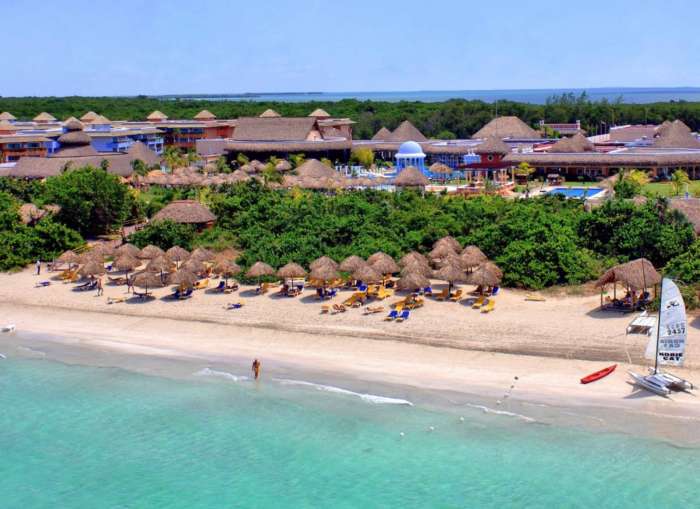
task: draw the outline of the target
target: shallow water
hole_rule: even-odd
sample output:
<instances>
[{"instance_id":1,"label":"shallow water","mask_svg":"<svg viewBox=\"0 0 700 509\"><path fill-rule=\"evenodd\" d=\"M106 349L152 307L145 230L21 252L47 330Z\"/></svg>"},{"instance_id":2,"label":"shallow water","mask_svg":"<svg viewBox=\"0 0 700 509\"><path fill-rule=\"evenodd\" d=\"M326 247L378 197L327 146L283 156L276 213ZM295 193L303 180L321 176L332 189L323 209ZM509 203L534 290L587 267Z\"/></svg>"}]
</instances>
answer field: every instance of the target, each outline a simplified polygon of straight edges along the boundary
<instances>
[{"instance_id":1,"label":"shallow water","mask_svg":"<svg viewBox=\"0 0 700 509\"><path fill-rule=\"evenodd\" d=\"M695 507L700 496L700 486L696 479L700 463L700 449L675 447L648 439L548 425L511 411L487 412L477 404L447 411L416 403L410 393L376 392L306 379L299 373L256 383L241 368L228 370L203 364L175 378L142 374L117 368L70 365L52 361L39 349L27 348L20 358L10 355L0 362L0 508L75 508L360 507L591 507Z\"/></svg>"}]
</instances>

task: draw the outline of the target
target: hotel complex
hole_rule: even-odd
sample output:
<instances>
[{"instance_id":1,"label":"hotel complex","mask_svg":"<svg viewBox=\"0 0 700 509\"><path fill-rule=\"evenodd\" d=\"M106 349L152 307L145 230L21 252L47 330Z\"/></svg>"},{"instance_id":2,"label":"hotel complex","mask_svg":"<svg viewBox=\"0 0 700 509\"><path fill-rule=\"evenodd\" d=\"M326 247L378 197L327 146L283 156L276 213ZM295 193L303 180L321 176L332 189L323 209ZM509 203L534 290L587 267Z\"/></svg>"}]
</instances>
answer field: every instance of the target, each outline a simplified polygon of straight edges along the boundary
<instances>
[{"instance_id":1,"label":"hotel complex","mask_svg":"<svg viewBox=\"0 0 700 509\"><path fill-rule=\"evenodd\" d=\"M233 164L241 154L252 160L286 159L292 154L303 154L308 159L328 159L340 169L346 168L354 149L371 149L379 163L390 162L382 174L391 177L410 167L415 167L431 181L457 177L476 184L490 181L502 187L512 183L513 169L525 162L540 175L593 180L605 178L627 167L648 171L651 176L665 177L677 168L683 168L691 178L700 178L700 138L680 120L658 125L629 125L612 127L607 134L586 137L579 122L568 124L539 124L537 130L516 117L496 117L486 124L469 139L447 140L429 139L407 120L392 130L383 127L369 140L353 140L353 120L346 118L335 118L320 108L303 117L283 117L269 108L258 116L233 119L219 119L205 109L189 120L172 120L160 111L154 111L142 121L112 121L94 112L88 112L81 117L59 121L44 111L31 120L19 120L8 112L0 113L0 174L24 178L43 178L57 173L69 166L102 165L125 178L133 173L133 161L139 159L149 168L157 167L166 146L197 152L201 167L209 167L222 157Z\"/></svg>"}]
</instances>

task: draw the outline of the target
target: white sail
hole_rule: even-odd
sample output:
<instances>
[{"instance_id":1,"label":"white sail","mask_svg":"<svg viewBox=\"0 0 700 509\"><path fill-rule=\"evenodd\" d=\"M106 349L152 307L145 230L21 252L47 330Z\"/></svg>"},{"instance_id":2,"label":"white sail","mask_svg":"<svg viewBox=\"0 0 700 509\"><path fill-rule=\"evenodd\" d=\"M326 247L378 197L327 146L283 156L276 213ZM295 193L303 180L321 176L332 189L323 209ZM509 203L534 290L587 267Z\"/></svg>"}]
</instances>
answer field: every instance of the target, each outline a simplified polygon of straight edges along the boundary
<instances>
[{"instance_id":1,"label":"white sail","mask_svg":"<svg viewBox=\"0 0 700 509\"><path fill-rule=\"evenodd\" d=\"M679 366L683 364L687 334L687 325L685 305L679 289L671 279L664 278L662 285L662 292L660 302L658 334L658 363L662 365L672 365Z\"/></svg>"}]
</instances>

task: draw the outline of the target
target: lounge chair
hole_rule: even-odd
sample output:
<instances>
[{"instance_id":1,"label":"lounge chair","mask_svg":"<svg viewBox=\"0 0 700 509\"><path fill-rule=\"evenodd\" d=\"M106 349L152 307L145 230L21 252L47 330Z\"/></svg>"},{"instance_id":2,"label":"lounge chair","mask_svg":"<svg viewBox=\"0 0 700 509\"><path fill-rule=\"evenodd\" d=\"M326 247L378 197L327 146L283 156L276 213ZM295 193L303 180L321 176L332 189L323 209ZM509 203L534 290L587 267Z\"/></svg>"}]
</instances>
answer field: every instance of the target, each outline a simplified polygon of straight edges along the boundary
<instances>
[{"instance_id":1,"label":"lounge chair","mask_svg":"<svg viewBox=\"0 0 700 509\"><path fill-rule=\"evenodd\" d=\"M321 310L321 314L327 314L330 312L331 308L331 306L329 305L322 305Z\"/></svg>"},{"instance_id":2,"label":"lounge chair","mask_svg":"<svg viewBox=\"0 0 700 509\"><path fill-rule=\"evenodd\" d=\"M405 306L406 308L411 310L415 309L424 305L424 299L420 298L414 298L409 301L406 302Z\"/></svg>"},{"instance_id":3,"label":"lounge chair","mask_svg":"<svg viewBox=\"0 0 700 509\"><path fill-rule=\"evenodd\" d=\"M133 293L133 298L137 300L147 300L153 298L154 298L152 294L148 292L138 292L134 290Z\"/></svg>"},{"instance_id":4,"label":"lounge chair","mask_svg":"<svg viewBox=\"0 0 700 509\"><path fill-rule=\"evenodd\" d=\"M357 290L360 292L367 292L368 288L368 286L364 284L360 283L359 283L357 287Z\"/></svg>"},{"instance_id":5,"label":"lounge chair","mask_svg":"<svg viewBox=\"0 0 700 509\"><path fill-rule=\"evenodd\" d=\"M98 281L94 280L93 281L89 281L75 287L74 288L75 291L88 291L93 290L97 288L97 282Z\"/></svg>"},{"instance_id":6,"label":"lounge chair","mask_svg":"<svg viewBox=\"0 0 700 509\"><path fill-rule=\"evenodd\" d=\"M218 286L215 287L214 290L215 291L223 292L226 288L226 283L224 280L220 280Z\"/></svg>"},{"instance_id":7,"label":"lounge chair","mask_svg":"<svg viewBox=\"0 0 700 509\"><path fill-rule=\"evenodd\" d=\"M463 292L462 289L458 289L449 297L451 301L456 302L460 300Z\"/></svg>"},{"instance_id":8,"label":"lounge chair","mask_svg":"<svg viewBox=\"0 0 700 509\"><path fill-rule=\"evenodd\" d=\"M234 281L233 283L227 284L226 285L223 291L225 293L231 293L239 289L239 287L238 283Z\"/></svg>"},{"instance_id":9,"label":"lounge chair","mask_svg":"<svg viewBox=\"0 0 700 509\"><path fill-rule=\"evenodd\" d=\"M336 288L332 288L328 290L327 289L325 296L325 298L332 298L336 296L337 294L337 290Z\"/></svg>"},{"instance_id":10,"label":"lounge chair","mask_svg":"<svg viewBox=\"0 0 700 509\"><path fill-rule=\"evenodd\" d=\"M190 287L182 291L178 297L178 299L182 300L187 299L191 297L193 293L193 289L194 288Z\"/></svg>"},{"instance_id":11,"label":"lounge chair","mask_svg":"<svg viewBox=\"0 0 700 509\"><path fill-rule=\"evenodd\" d=\"M107 300L107 304L113 304L126 302L127 298L125 297L120 297L116 298L110 297Z\"/></svg>"},{"instance_id":12,"label":"lounge chair","mask_svg":"<svg viewBox=\"0 0 700 509\"><path fill-rule=\"evenodd\" d=\"M422 291L423 295L430 296L432 296L432 289L429 285L429 287L425 287Z\"/></svg>"},{"instance_id":13,"label":"lounge chair","mask_svg":"<svg viewBox=\"0 0 700 509\"><path fill-rule=\"evenodd\" d=\"M242 301L237 301L239 302L228 303L225 309L229 310L236 309L240 309L242 306L243 308L244 302Z\"/></svg>"},{"instance_id":14,"label":"lounge chair","mask_svg":"<svg viewBox=\"0 0 700 509\"><path fill-rule=\"evenodd\" d=\"M445 299L449 298L450 293L449 292L449 288L444 288L440 293L436 294L432 294L432 296L436 298L438 300L444 301Z\"/></svg>"},{"instance_id":15,"label":"lounge chair","mask_svg":"<svg viewBox=\"0 0 700 509\"><path fill-rule=\"evenodd\" d=\"M45 287L50 285L52 283L49 281L41 281L37 283L36 282L35 287Z\"/></svg>"},{"instance_id":16,"label":"lounge chair","mask_svg":"<svg viewBox=\"0 0 700 509\"><path fill-rule=\"evenodd\" d=\"M499 293L500 289L500 287L498 286L494 286L491 291L491 296L495 296Z\"/></svg>"},{"instance_id":17,"label":"lounge chair","mask_svg":"<svg viewBox=\"0 0 700 509\"><path fill-rule=\"evenodd\" d=\"M404 309L398 317L397 317L395 321L397 322L401 322L406 320L408 319L410 315L410 311L408 309Z\"/></svg>"},{"instance_id":18,"label":"lounge chair","mask_svg":"<svg viewBox=\"0 0 700 509\"><path fill-rule=\"evenodd\" d=\"M395 320L398 316L399 315L399 311L395 309L391 311L390 312L385 318L385 321L391 321Z\"/></svg>"},{"instance_id":19,"label":"lounge chair","mask_svg":"<svg viewBox=\"0 0 700 509\"><path fill-rule=\"evenodd\" d=\"M209 279L208 278L196 282L193 289L198 290L205 289L208 287L209 283Z\"/></svg>"},{"instance_id":20,"label":"lounge chair","mask_svg":"<svg viewBox=\"0 0 700 509\"><path fill-rule=\"evenodd\" d=\"M333 314L342 313L346 311L346 306L342 304L334 304L333 307Z\"/></svg>"},{"instance_id":21,"label":"lounge chair","mask_svg":"<svg viewBox=\"0 0 700 509\"><path fill-rule=\"evenodd\" d=\"M391 296L393 296L393 290L390 290L383 287L380 287L379 291L377 293L376 297L381 300L382 300Z\"/></svg>"},{"instance_id":22,"label":"lounge chair","mask_svg":"<svg viewBox=\"0 0 700 509\"><path fill-rule=\"evenodd\" d=\"M364 314L368 315L369 314L373 314L380 313L384 311L384 306L367 306L365 309Z\"/></svg>"},{"instance_id":23,"label":"lounge chair","mask_svg":"<svg viewBox=\"0 0 700 509\"><path fill-rule=\"evenodd\" d=\"M493 299L489 299L487 303L481 308L481 312L484 313L488 313L494 310L495 306L495 300Z\"/></svg>"},{"instance_id":24,"label":"lounge chair","mask_svg":"<svg viewBox=\"0 0 700 509\"><path fill-rule=\"evenodd\" d=\"M108 276L108 282L113 285L123 285L127 283L127 281L126 277L118 277L114 278Z\"/></svg>"},{"instance_id":25,"label":"lounge chair","mask_svg":"<svg viewBox=\"0 0 700 509\"><path fill-rule=\"evenodd\" d=\"M474 309L478 309L482 307L485 303L486 297L482 295L483 296L479 296L476 301L472 304L472 308Z\"/></svg>"}]
</instances>

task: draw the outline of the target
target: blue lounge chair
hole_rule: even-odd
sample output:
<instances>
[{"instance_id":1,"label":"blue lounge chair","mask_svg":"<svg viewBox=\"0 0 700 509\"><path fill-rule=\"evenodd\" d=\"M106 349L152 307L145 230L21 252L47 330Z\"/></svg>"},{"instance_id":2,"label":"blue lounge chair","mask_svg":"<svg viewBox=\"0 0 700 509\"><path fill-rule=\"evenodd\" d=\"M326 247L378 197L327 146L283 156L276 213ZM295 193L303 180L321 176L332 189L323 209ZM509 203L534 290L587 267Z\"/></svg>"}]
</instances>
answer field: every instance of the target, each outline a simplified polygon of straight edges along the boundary
<instances>
[{"instance_id":1,"label":"blue lounge chair","mask_svg":"<svg viewBox=\"0 0 700 509\"><path fill-rule=\"evenodd\" d=\"M226 287L226 282L223 280L221 280L218 286L213 289L216 291L223 291Z\"/></svg>"},{"instance_id":2,"label":"blue lounge chair","mask_svg":"<svg viewBox=\"0 0 700 509\"><path fill-rule=\"evenodd\" d=\"M365 292L368 290L368 286L364 284L360 283L357 288L359 292Z\"/></svg>"},{"instance_id":3,"label":"blue lounge chair","mask_svg":"<svg viewBox=\"0 0 700 509\"><path fill-rule=\"evenodd\" d=\"M191 297L194 291L192 287L190 287L180 294L179 299L186 299Z\"/></svg>"},{"instance_id":4,"label":"blue lounge chair","mask_svg":"<svg viewBox=\"0 0 700 509\"><path fill-rule=\"evenodd\" d=\"M387 321L395 320L398 316L398 311L396 310L392 310L387 316L385 319Z\"/></svg>"},{"instance_id":5,"label":"blue lounge chair","mask_svg":"<svg viewBox=\"0 0 700 509\"><path fill-rule=\"evenodd\" d=\"M498 293L500 289L500 287L498 286L494 286L492 289L491 294L492 296L496 296Z\"/></svg>"},{"instance_id":6,"label":"blue lounge chair","mask_svg":"<svg viewBox=\"0 0 700 509\"><path fill-rule=\"evenodd\" d=\"M336 296L337 294L337 289L333 288L333 289L327 291L326 295L328 298L332 298Z\"/></svg>"},{"instance_id":7,"label":"blue lounge chair","mask_svg":"<svg viewBox=\"0 0 700 509\"><path fill-rule=\"evenodd\" d=\"M423 294L426 295L431 296L432 294L432 287L428 286L430 287L425 287L423 290Z\"/></svg>"},{"instance_id":8,"label":"blue lounge chair","mask_svg":"<svg viewBox=\"0 0 700 509\"><path fill-rule=\"evenodd\" d=\"M408 309L404 309L401 313L396 319L397 322L401 322L406 320L408 319L410 315L410 311Z\"/></svg>"}]
</instances>

